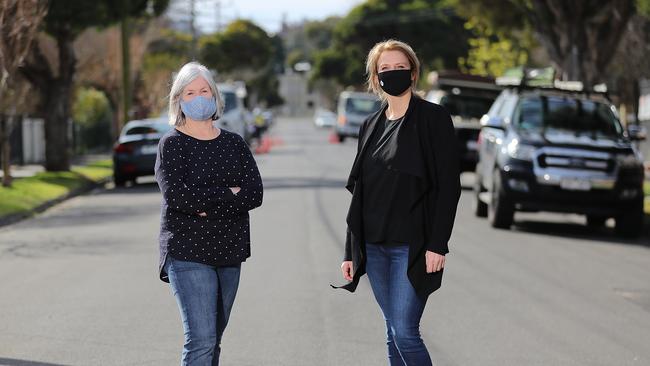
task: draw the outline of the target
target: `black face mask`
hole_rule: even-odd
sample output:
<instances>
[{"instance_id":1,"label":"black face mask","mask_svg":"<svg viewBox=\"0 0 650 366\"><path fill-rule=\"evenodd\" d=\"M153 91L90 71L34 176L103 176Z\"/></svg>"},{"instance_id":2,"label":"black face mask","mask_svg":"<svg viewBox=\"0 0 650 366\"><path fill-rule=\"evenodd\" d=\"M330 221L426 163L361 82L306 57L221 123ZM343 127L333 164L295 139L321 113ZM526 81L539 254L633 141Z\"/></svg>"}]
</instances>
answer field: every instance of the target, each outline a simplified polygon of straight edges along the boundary
<instances>
[{"instance_id":1,"label":"black face mask","mask_svg":"<svg viewBox=\"0 0 650 366\"><path fill-rule=\"evenodd\" d=\"M411 77L411 70L404 69L395 70L385 71L378 74L379 82L380 85L383 90L390 95L395 96L400 96L411 87L412 82Z\"/></svg>"}]
</instances>

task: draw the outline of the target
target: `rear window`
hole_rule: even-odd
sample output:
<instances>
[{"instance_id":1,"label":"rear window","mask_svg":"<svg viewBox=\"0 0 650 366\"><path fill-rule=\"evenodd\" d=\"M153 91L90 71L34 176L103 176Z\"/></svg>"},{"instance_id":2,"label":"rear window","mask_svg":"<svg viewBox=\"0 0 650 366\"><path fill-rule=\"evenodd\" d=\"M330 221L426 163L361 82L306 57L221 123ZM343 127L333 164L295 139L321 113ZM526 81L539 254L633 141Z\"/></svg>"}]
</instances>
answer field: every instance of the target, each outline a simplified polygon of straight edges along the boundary
<instances>
[{"instance_id":1,"label":"rear window","mask_svg":"<svg viewBox=\"0 0 650 366\"><path fill-rule=\"evenodd\" d=\"M125 131L124 135L128 135L151 134L156 134L163 133L169 130L171 127L169 124L162 124L150 125L146 125L134 126L130 128Z\"/></svg>"},{"instance_id":2,"label":"rear window","mask_svg":"<svg viewBox=\"0 0 650 366\"><path fill-rule=\"evenodd\" d=\"M224 112L227 112L236 108L237 108L237 97L235 93L236 92L228 91L221 91L221 94L225 105Z\"/></svg>"},{"instance_id":3,"label":"rear window","mask_svg":"<svg viewBox=\"0 0 650 366\"><path fill-rule=\"evenodd\" d=\"M346 104L345 112L356 114L368 114L372 113L376 111L380 108L381 104L379 100L368 99L362 98L348 98Z\"/></svg>"},{"instance_id":4,"label":"rear window","mask_svg":"<svg viewBox=\"0 0 650 366\"><path fill-rule=\"evenodd\" d=\"M446 108L451 115L464 117L465 118L480 118L487 113L495 99L470 96L456 95L450 94L444 96L439 103Z\"/></svg>"}]
</instances>

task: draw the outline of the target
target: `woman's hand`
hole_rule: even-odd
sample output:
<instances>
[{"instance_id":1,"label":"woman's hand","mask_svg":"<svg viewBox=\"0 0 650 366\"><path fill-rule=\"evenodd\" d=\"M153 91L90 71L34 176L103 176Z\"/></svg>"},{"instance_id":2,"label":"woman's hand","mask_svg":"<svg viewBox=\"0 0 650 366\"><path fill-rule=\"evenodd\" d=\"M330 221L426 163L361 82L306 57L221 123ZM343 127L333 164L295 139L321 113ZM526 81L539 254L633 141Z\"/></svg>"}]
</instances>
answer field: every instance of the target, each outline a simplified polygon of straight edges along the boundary
<instances>
[{"instance_id":1,"label":"woman's hand","mask_svg":"<svg viewBox=\"0 0 650 366\"><path fill-rule=\"evenodd\" d=\"M239 187L229 187L229 188L232 192L235 195L240 192L241 188ZM200 217L207 217L207 213L205 212L201 212L197 213Z\"/></svg>"},{"instance_id":2,"label":"woman's hand","mask_svg":"<svg viewBox=\"0 0 650 366\"><path fill-rule=\"evenodd\" d=\"M351 261L344 261L341 266L343 277L348 281L352 281L353 279L353 262Z\"/></svg>"},{"instance_id":3,"label":"woman's hand","mask_svg":"<svg viewBox=\"0 0 650 366\"><path fill-rule=\"evenodd\" d=\"M426 272L429 273L437 272L443 269L445 264L445 256L431 251L427 251L425 255L426 265Z\"/></svg>"}]
</instances>

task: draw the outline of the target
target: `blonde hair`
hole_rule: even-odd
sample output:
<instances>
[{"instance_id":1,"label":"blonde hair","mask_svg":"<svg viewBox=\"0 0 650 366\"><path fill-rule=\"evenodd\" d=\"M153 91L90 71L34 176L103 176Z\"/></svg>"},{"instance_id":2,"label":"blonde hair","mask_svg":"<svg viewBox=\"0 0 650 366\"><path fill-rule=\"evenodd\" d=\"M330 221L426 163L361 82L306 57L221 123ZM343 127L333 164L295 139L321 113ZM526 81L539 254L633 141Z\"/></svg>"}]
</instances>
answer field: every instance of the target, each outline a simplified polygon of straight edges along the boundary
<instances>
[{"instance_id":1,"label":"blonde hair","mask_svg":"<svg viewBox=\"0 0 650 366\"><path fill-rule=\"evenodd\" d=\"M378 82L378 64L381 54L385 51L400 51L405 55L409 62L413 79L411 87L413 93L415 93L420 71L420 63L415 52L409 44L398 40L391 39L375 44L369 53L366 62L366 73L367 77L368 91L378 95L381 99L385 101L387 97L385 92L383 91Z\"/></svg>"},{"instance_id":2,"label":"blonde hair","mask_svg":"<svg viewBox=\"0 0 650 366\"><path fill-rule=\"evenodd\" d=\"M209 86L213 96L216 100L217 110L211 118L215 121L222 116L224 108L224 102L218 89L212 73L202 64L195 62L189 62L180 69L174 78L169 97L169 124L173 126L179 127L185 124L185 117L180 106L180 97L184 89L193 81L198 77L204 78Z\"/></svg>"}]
</instances>

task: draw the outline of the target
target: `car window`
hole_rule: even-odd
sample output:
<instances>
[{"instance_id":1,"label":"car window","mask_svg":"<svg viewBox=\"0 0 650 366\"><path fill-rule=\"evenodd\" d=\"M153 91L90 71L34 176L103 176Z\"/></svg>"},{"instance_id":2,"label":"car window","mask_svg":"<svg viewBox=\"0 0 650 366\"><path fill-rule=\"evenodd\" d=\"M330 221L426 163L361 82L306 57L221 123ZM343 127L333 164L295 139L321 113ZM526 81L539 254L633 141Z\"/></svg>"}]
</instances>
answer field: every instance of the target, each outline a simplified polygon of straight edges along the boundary
<instances>
[{"instance_id":1,"label":"car window","mask_svg":"<svg viewBox=\"0 0 650 366\"><path fill-rule=\"evenodd\" d=\"M511 119L513 116L514 111L518 98L514 95L510 95L512 96L507 96L502 107L501 108L498 114L504 121L504 122L509 123Z\"/></svg>"},{"instance_id":2,"label":"car window","mask_svg":"<svg viewBox=\"0 0 650 366\"><path fill-rule=\"evenodd\" d=\"M615 115L608 104L594 101L575 98L552 97L542 97L526 98L519 103L514 121L518 128L529 130L548 130L568 131L576 133L584 133L599 136L617 137L622 135L623 129Z\"/></svg>"},{"instance_id":3,"label":"car window","mask_svg":"<svg viewBox=\"0 0 650 366\"><path fill-rule=\"evenodd\" d=\"M448 94L442 97L439 103L446 108L451 115L464 117L467 118L481 118L489 110L491 105L492 105L493 99L473 96Z\"/></svg>"},{"instance_id":4,"label":"car window","mask_svg":"<svg viewBox=\"0 0 650 366\"><path fill-rule=\"evenodd\" d=\"M238 104L237 97L234 91L221 91L221 94L224 101L224 113L237 108Z\"/></svg>"},{"instance_id":5,"label":"car window","mask_svg":"<svg viewBox=\"0 0 650 366\"><path fill-rule=\"evenodd\" d=\"M127 129L124 133L124 135L150 134L155 133L163 133L169 130L171 128L170 124L162 123L161 124L149 125L140 125L131 127Z\"/></svg>"},{"instance_id":6,"label":"car window","mask_svg":"<svg viewBox=\"0 0 650 366\"><path fill-rule=\"evenodd\" d=\"M539 128L542 124L542 120L543 113L542 108L542 104L539 99L523 99L518 105L514 116L513 123L520 128L528 130Z\"/></svg>"},{"instance_id":7,"label":"car window","mask_svg":"<svg viewBox=\"0 0 650 366\"><path fill-rule=\"evenodd\" d=\"M380 108L381 104L379 100L368 99L364 98L348 98L346 102L346 107L345 109L347 113L360 114L369 114L376 111Z\"/></svg>"}]
</instances>

